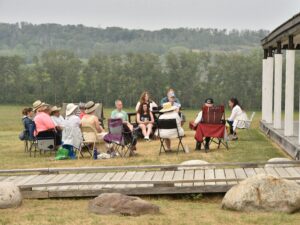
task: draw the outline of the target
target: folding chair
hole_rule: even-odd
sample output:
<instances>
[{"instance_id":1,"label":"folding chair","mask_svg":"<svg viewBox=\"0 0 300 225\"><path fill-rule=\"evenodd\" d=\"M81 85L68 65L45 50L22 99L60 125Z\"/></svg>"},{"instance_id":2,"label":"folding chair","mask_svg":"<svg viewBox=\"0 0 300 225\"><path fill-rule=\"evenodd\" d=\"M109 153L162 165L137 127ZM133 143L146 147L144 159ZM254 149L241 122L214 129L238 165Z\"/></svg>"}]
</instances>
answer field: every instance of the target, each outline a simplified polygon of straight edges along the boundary
<instances>
[{"instance_id":1,"label":"folding chair","mask_svg":"<svg viewBox=\"0 0 300 225\"><path fill-rule=\"evenodd\" d=\"M47 151L51 153L52 151L56 151L56 131L54 130L46 130L48 131L43 131L38 134L33 141L33 142L29 150L30 154L30 158L31 156L32 150L34 147L34 158L36 155L37 150L39 150L41 155L42 150L44 153L44 155Z\"/></svg>"},{"instance_id":2,"label":"folding chair","mask_svg":"<svg viewBox=\"0 0 300 225\"><path fill-rule=\"evenodd\" d=\"M130 156L133 153L132 146L134 146L136 140L135 139L133 134L129 129L127 130L124 125L122 119L116 118L118 119L109 119L108 122L108 126L109 132L108 134L104 136L104 140L108 143L112 143L114 145L114 149L118 152L121 157L125 157L128 152Z\"/></svg>"},{"instance_id":3,"label":"folding chair","mask_svg":"<svg viewBox=\"0 0 300 225\"><path fill-rule=\"evenodd\" d=\"M252 112L251 116L249 120L238 120L236 126L236 128L242 129L246 129L249 130L252 122L255 115L255 112Z\"/></svg>"},{"instance_id":4,"label":"folding chair","mask_svg":"<svg viewBox=\"0 0 300 225\"><path fill-rule=\"evenodd\" d=\"M217 144L219 150L221 143L228 151L228 144L227 140L224 136L220 137L219 133L226 132L225 129L225 110L224 105L219 105L221 106L210 106L212 107L203 106L202 111L202 118L199 125L201 126L203 132L206 133L210 133L210 135L206 135L203 137L211 137L209 144L209 145L213 142ZM203 140L196 142L196 149L201 149L201 144ZM206 148L205 151L207 152ZM198 126L197 129L198 131Z\"/></svg>"},{"instance_id":5,"label":"folding chair","mask_svg":"<svg viewBox=\"0 0 300 225\"><path fill-rule=\"evenodd\" d=\"M179 133L178 127L177 124L176 119L158 119L157 124L157 133L160 140L160 148L159 155L160 155L162 150L164 150L165 153L166 151L164 144L165 139L169 139L166 137L161 137L161 135L160 133L162 129L168 129L166 130L176 129L177 135L176 139L177 137L179 140L179 141L177 149L177 155L180 149L180 145L181 146L183 151L185 151L182 142L182 138L185 136L181 136Z\"/></svg>"},{"instance_id":6,"label":"folding chair","mask_svg":"<svg viewBox=\"0 0 300 225\"><path fill-rule=\"evenodd\" d=\"M83 141L81 146L80 149L76 149L79 151L78 157L79 159L79 153L83 158L83 150L85 147L92 158L93 154L93 150L95 149L96 144L100 143L100 140L97 134L97 132L94 127L86 125L81 127L81 131L83 136ZM89 148L90 144L92 147L92 149Z\"/></svg>"}]
</instances>

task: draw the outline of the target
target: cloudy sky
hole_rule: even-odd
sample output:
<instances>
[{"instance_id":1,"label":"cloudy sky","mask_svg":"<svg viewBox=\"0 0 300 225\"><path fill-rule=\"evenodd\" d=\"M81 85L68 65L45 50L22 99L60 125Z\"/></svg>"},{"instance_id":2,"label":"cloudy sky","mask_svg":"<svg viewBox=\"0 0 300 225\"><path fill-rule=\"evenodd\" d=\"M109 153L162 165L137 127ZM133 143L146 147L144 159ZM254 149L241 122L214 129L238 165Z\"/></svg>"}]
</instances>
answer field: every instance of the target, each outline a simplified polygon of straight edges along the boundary
<instances>
[{"instance_id":1,"label":"cloudy sky","mask_svg":"<svg viewBox=\"0 0 300 225\"><path fill-rule=\"evenodd\" d=\"M73 24L82 24L88 26L98 27L117 26L128 28L138 28L152 30L164 28L190 27L194 28L199 27L209 28L265 29L272 30L285 21L300 11L300 0L0 0L0 22L13 23L21 21L31 22L35 24L46 23Z\"/></svg>"}]
</instances>

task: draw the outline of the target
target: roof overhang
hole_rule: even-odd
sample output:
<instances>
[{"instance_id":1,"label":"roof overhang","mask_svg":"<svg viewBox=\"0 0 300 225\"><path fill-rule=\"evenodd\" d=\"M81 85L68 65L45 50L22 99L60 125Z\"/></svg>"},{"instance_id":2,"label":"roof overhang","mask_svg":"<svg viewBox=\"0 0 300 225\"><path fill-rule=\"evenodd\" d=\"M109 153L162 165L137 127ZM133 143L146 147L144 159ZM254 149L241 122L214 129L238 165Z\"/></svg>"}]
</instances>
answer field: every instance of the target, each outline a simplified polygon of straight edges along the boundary
<instances>
[{"instance_id":1,"label":"roof overhang","mask_svg":"<svg viewBox=\"0 0 300 225\"><path fill-rule=\"evenodd\" d=\"M281 44L282 48L287 48L287 45L289 41L289 36L293 37L294 46L298 48L300 47L300 13L298 13L281 25L274 30L267 36L261 40L262 47L265 49L272 48L277 48L278 44L278 42Z\"/></svg>"}]
</instances>

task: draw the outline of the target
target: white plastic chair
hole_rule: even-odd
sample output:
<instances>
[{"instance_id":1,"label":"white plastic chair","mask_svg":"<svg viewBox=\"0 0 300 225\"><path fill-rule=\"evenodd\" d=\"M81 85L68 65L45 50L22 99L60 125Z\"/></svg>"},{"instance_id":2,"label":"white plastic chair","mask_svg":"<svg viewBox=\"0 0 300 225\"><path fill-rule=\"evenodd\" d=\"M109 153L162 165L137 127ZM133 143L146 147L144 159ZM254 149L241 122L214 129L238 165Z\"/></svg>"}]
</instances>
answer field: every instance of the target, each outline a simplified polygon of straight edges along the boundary
<instances>
[{"instance_id":1,"label":"white plastic chair","mask_svg":"<svg viewBox=\"0 0 300 225\"><path fill-rule=\"evenodd\" d=\"M252 122L255 115L255 112L252 112L251 116L249 120L238 120L236 126L236 128L243 129L248 129L246 130L250 129L251 125Z\"/></svg>"}]
</instances>

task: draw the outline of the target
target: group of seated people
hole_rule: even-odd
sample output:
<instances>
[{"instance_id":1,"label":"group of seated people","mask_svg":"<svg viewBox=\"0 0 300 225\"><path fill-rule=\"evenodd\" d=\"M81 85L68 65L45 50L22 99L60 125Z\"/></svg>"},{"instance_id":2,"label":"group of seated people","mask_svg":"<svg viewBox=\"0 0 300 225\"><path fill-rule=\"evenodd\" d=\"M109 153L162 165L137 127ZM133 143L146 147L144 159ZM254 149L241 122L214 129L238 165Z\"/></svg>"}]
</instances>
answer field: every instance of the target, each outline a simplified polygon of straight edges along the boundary
<instances>
[{"instance_id":1,"label":"group of seated people","mask_svg":"<svg viewBox=\"0 0 300 225\"><path fill-rule=\"evenodd\" d=\"M71 103L66 106L65 118L60 115L61 108L47 104L37 99L33 104L32 108L25 108L23 111L23 117L22 119L28 140L32 140L37 136L46 134L50 131L55 132L56 145L63 145L79 148L83 139L80 126L91 126L96 130L98 138L103 140L107 133L101 124L95 112L99 104L90 101L85 104L81 103L78 105ZM178 130L181 136L185 135L182 127L184 122L184 117L181 111L181 105L179 99L177 98L173 89L169 89L166 97L162 98L159 106L154 102L147 91L143 92L135 107L136 113L136 119L137 127L135 127L129 122L128 115L123 109L123 103L119 99L115 101L115 109L111 113L111 118L118 118L122 119L124 128L133 133L138 129L140 129L145 141L150 141L150 136L157 136L157 131L153 132L157 118L156 114L159 114L159 119L176 119ZM236 126L236 120L245 115L237 99L233 98L229 100L229 105L232 110L231 116L227 120L233 140L237 139L235 130ZM178 136L177 131L167 130L160 130L160 136L165 139L166 147L166 151L171 150L171 139ZM190 123L190 127L196 128L202 117L201 109L195 120ZM208 107L213 106L213 99L207 98L204 104ZM210 137L205 137L205 148L209 148ZM112 147L110 144L105 144L106 148L109 152ZM132 146L132 150L136 151L136 141Z\"/></svg>"}]
</instances>

